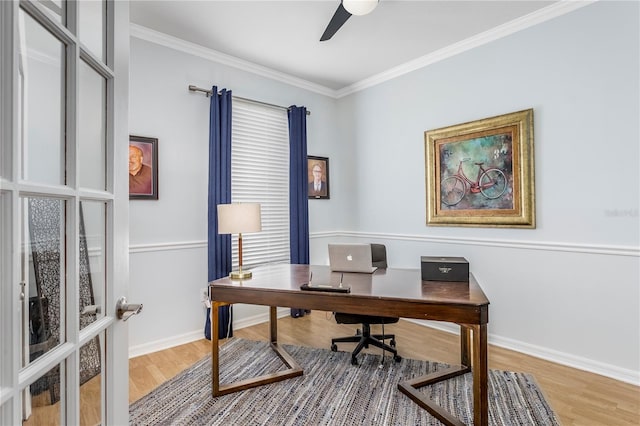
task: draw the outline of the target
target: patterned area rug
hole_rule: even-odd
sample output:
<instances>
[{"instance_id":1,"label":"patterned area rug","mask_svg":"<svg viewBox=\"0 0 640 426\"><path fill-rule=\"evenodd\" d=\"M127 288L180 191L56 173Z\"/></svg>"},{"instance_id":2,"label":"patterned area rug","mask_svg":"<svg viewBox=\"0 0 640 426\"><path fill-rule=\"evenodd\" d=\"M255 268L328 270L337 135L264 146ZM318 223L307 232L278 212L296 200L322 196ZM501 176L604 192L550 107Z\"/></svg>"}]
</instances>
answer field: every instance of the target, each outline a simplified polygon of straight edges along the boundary
<instances>
[{"instance_id":1,"label":"patterned area rug","mask_svg":"<svg viewBox=\"0 0 640 426\"><path fill-rule=\"evenodd\" d=\"M396 364L389 356L380 368L381 354L360 354L358 367L350 364L350 353L303 347L283 345L304 370L303 376L260 387L215 398L211 397L211 359L206 357L130 406L130 424L135 425L395 425L441 425L439 421L418 406L398 390L397 382L446 368L446 364L405 359ZM491 370L489 374L489 420L491 425L559 425L554 414L531 375L504 371ZM267 343L234 338L221 348L221 384L286 369ZM472 424L472 377L470 373L420 389L466 424Z\"/></svg>"}]
</instances>

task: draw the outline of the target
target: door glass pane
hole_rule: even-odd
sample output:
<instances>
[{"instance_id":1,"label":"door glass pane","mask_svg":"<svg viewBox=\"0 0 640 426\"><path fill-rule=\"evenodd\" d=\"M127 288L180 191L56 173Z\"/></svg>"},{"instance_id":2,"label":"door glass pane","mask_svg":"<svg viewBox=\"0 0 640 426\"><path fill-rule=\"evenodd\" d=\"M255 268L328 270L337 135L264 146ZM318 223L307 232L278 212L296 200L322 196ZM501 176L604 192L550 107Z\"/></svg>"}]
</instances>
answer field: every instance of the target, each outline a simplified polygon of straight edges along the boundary
<instances>
[{"instance_id":1,"label":"door glass pane","mask_svg":"<svg viewBox=\"0 0 640 426\"><path fill-rule=\"evenodd\" d=\"M102 190L106 189L106 118L105 114L106 108L106 80L85 62L81 62L80 70L78 119L79 127L79 160L80 186L82 187Z\"/></svg>"},{"instance_id":2,"label":"door glass pane","mask_svg":"<svg viewBox=\"0 0 640 426\"><path fill-rule=\"evenodd\" d=\"M105 46L106 35L105 28L105 1L82 1L78 2L79 22L79 39L92 53L106 63L105 56L106 49Z\"/></svg>"},{"instance_id":3,"label":"door glass pane","mask_svg":"<svg viewBox=\"0 0 640 426\"><path fill-rule=\"evenodd\" d=\"M10 168L11 162L11 143L4 143L5 139L7 142L11 140L11 128L8 124L11 122L10 113L16 114L18 112L13 110L10 94L11 86L12 88L11 73L12 67L6 66L0 66L0 119L7 124L0 128L0 140L4 141L0 145L0 178L11 178ZM11 49L4 43L0 43L0 58L11 58ZM13 90L19 90L19 87L13 86Z\"/></svg>"},{"instance_id":4,"label":"door glass pane","mask_svg":"<svg viewBox=\"0 0 640 426\"><path fill-rule=\"evenodd\" d=\"M25 298L23 304L23 366L32 362L64 341L64 328L60 325L64 319L64 309L66 250L65 232L66 202L62 200L32 197L23 199L22 208L23 227L22 232L22 280L25 284Z\"/></svg>"},{"instance_id":5,"label":"door glass pane","mask_svg":"<svg viewBox=\"0 0 640 426\"><path fill-rule=\"evenodd\" d=\"M61 417L60 400L64 390L62 386L63 382L61 379L63 371L62 364L58 364L25 389L22 393L22 411L23 425L30 426L52 425L53 426L61 424Z\"/></svg>"},{"instance_id":6,"label":"door glass pane","mask_svg":"<svg viewBox=\"0 0 640 426\"><path fill-rule=\"evenodd\" d=\"M94 425L103 424L101 417L101 410L103 398L101 359L102 360L104 344L104 333L101 333L80 348L80 425Z\"/></svg>"},{"instance_id":7,"label":"door glass pane","mask_svg":"<svg viewBox=\"0 0 640 426\"><path fill-rule=\"evenodd\" d=\"M57 22L65 25L65 11L66 3L61 0L37 0L37 2L44 6L44 10Z\"/></svg>"},{"instance_id":8,"label":"door glass pane","mask_svg":"<svg viewBox=\"0 0 640 426\"><path fill-rule=\"evenodd\" d=\"M53 184L65 184L65 122L64 69L65 45L21 9L19 13L20 60L22 79L22 89L19 99L19 110L23 115L21 119L21 137L23 144L22 156L23 160L21 178L29 181Z\"/></svg>"},{"instance_id":9,"label":"door glass pane","mask_svg":"<svg viewBox=\"0 0 640 426\"><path fill-rule=\"evenodd\" d=\"M80 270L79 296L80 330L104 316L104 300L106 276L105 271L106 248L105 243L106 221L106 203L100 202L82 201L80 207L80 217L79 250L80 256L79 260Z\"/></svg>"},{"instance_id":10,"label":"door glass pane","mask_svg":"<svg viewBox=\"0 0 640 426\"><path fill-rule=\"evenodd\" d=\"M11 205L11 193L0 191L0 283L10 283L12 276L11 260L12 234L11 230L12 216L10 207ZM3 354L3 361L0 365L0 390L5 387L9 387L12 383L11 366L10 362L4 362L4 354L11 354L12 345L12 337L9 333L5 334L6 327L0 326L0 354ZM0 313L0 324L6 324L10 323L12 315L10 309L4 308L12 305L11 300L12 288L8 285L0 285L0 306L3 307ZM2 418L0 415L0 424L2 424Z\"/></svg>"}]
</instances>

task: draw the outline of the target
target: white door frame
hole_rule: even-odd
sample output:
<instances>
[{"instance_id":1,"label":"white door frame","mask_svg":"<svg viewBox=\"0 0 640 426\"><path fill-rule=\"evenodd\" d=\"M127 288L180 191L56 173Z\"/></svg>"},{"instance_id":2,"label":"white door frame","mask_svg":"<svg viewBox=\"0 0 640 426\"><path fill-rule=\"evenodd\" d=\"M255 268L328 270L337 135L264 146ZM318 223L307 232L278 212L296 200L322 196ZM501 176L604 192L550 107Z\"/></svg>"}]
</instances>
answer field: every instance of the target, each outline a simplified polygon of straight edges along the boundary
<instances>
[{"instance_id":1,"label":"white door frame","mask_svg":"<svg viewBox=\"0 0 640 426\"><path fill-rule=\"evenodd\" d=\"M128 293L129 258L128 181L127 161L128 153L129 2L109 0L107 10L107 64L111 74L107 87L106 156L107 192L78 189L76 160L78 150L77 131L78 70L80 55L74 15L78 14L75 2L67 3L70 25L66 28L49 22L44 7L36 2L21 2L0 0L0 298L0 424L20 424L22 420L21 393L31 383L55 365L62 364L67 372L62 378L68 388L61 398L61 423L79 424L78 348L86 341L104 332L108 343L104 347L102 383L102 423L107 424L128 424L128 324L116 318L116 300ZM21 266L20 196L41 195L61 197L67 201L67 246L66 267L69 274L67 312L69 324L76 326L77 287L78 275L78 208L81 200L106 201L107 207L105 316L81 332L67 329L66 339L51 353L22 369ZM19 116L18 57L18 12L21 6L33 14L55 34L69 41L65 63L68 68L67 87L67 130L66 149L70 175L66 187L53 187L20 180L21 149Z\"/></svg>"},{"instance_id":2,"label":"white door frame","mask_svg":"<svg viewBox=\"0 0 640 426\"><path fill-rule=\"evenodd\" d=\"M113 8L109 9L113 15L114 25L108 29L108 39L113 41L113 50L110 54L113 59L115 78L113 88L114 94L112 98L113 136L114 161L111 165L114 185L114 206L108 219L114 231L110 233L113 263L110 269L112 281L107 284L106 302L109 315L116 316L116 302L122 296L128 296L129 280L129 205L128 166L129 133L128 116L129 86L129 53L130 49L129 24L129 3L124 1L115 1ZM110 425L128 424L129 416L128 406L129 384L128 337L128 327L126 322L119 320L107 330L107 340L113 343L106 346L106 379L109 384L106 391L107 409L106 416Z\"/></svg>"}]
</instances>

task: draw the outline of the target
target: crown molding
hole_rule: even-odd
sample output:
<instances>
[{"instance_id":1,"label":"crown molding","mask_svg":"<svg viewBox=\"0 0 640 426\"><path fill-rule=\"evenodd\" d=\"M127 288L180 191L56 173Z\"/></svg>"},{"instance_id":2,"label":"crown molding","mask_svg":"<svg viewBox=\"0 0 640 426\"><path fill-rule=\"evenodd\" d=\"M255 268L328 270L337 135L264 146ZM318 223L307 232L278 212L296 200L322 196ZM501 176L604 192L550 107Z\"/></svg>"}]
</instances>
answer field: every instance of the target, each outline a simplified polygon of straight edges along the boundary
<instances>
[{"instance_id":1,"label":"crown molding","mask_svg":"<svg viewBox=\"0 0 640 426\"><path fill-rule=\"evenodd\" d=\"M571 12L596 2L600 0L561 0L556 3L524 16L429 54L410 61L338 90L333 89L226 54L132 23L130 23L130 36L245 71L326 96L337 99L385 82L475 48Z\"/></svg>"},{"instance_id":2,"label":"crown molding","mask_svg":"<svg viewBox=\"0 0 640 426\"><path fill-rule=\"evenodd\" d=\"M337 91L336 97L340 98L379 84L433 64L459 54L531 27L566 14L593 3L599 0L562 0L551 5L464 40L400 65L351 85Z\"/></svg>"},{"instance_id":3,"label":"crown molding","mask_svg":"<svg viewBox=\"0 0 640 426\"><path fill-rule=\"evenodd\" d=\"M315 83L302 79L226 54L150 29L130 22L130 36L202 58L281 82L329 97L336 98L336 91Z\"/></svg>"}]
</instances>

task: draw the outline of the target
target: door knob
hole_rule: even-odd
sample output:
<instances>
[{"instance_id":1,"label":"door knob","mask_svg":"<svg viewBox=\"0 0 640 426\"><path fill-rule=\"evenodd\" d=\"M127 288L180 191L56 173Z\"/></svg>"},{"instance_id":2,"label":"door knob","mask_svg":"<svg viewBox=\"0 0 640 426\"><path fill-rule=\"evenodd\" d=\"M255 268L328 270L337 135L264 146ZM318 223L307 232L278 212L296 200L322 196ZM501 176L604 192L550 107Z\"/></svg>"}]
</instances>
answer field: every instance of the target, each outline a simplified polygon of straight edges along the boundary
<instances>
[{"instance_id":1,"label":"door knob","mask_svg":"<svg viewBox=\"0 0 640 426\"><path fill-rule=\"evenodd\" d=\"M117 302L116 306L116 310L117 318L126 321L132 316L140 313L143 307L143 304L133 304L127 303L126 299L123 295Z\"/></svg>"}]
</instances>

